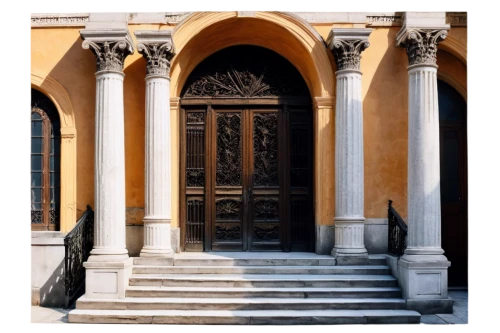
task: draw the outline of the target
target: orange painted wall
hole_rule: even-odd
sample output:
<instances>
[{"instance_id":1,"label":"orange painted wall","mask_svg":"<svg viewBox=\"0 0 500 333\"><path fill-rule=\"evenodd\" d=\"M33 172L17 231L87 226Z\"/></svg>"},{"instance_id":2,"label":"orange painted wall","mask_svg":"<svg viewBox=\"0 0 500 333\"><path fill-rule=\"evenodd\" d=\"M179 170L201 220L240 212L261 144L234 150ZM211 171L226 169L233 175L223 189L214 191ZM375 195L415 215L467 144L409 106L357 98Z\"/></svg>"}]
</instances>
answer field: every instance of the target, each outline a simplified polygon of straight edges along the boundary
<instances>
[{"instance_id":1,"label":"orange painted wall","mask_svg":"<svg viewBox=\"0 0 500 333\"><path fill-rule=\"evenodd\" d=\"M374 28L369 40L371 45L362 55L361 68L363 75L362 92L364 115L365 185L365 218L386 218L387 200L392 199L396 208L404 218L407 214L407 72L406 68L408 63L405 50L395 47L395 37L400 27ZM77 216L81 215L87 204L93 205L94 193L94 123L95 101L95 58L89 50L82 49L79 33L81 27L69 28L31 28L31 67L33 71L45 72L60 83L67 91L74 108L77 133ZM124 84L125 106L125 156L127 224L141 224L144 204L144 145L145 61L137 51L126 59L124 72L126 76ZM439 50L438 58L439 72L451 77L466 89L466 66L451 54ZM135 30L159 29L157 25L130 25L131 36ZM454 38L466 43L466 29L462 28L453 33ZM325 40L331 28L327 25L317 25L316 29Z\"/></svg>"}]
</instances>

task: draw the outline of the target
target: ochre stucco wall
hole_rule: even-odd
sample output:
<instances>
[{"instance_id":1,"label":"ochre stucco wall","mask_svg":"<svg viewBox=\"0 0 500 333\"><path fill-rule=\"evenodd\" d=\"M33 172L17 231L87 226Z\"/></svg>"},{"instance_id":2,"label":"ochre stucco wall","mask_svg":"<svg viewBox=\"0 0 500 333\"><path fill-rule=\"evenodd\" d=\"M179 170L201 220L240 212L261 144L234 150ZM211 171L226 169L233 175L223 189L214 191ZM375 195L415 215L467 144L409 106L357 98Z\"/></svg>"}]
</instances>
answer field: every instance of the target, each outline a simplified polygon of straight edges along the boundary
<instances>
[{"instance_id":1,"label":"ochre stucco wall","mask_svg":"<svg viewBox=\"0 0 500 333\"><path fill-rule=\"evenodd\" d=\"M365 190L365 218L386 218L387 199L392 199L396 208L404 218L407 214L407 102L408 98L407 59L405 50L395 47L395 36L401 27L375 27L369 39L370 47L362 53L361 70L363 74L362 91L364 114ZM91 51L83 49L79 33L82 27L69 28L32 28L31 33L31 71L41 71L58 81L67 91L74 109L77 134L77 217L81 215L87 204L93 205L94 191L94 124L95 102L95 59ZM125 122L125 157L127 224L142 224L144 201L144 116L146 63L136 50L133 55L127 57L124 70ZM466 65L448 51L438 51L439 74L452 80L466 90ZM466 48L467 33L465 28L452 28L450 35ZM129 25L132 38L136 30L169 29L173 27L153 25ZM313 26L325 40L332 26L327 24ZM325 211L328 218L319 218L316 224L334 224L331 218L333 207ZM178 142L178 132L174 130L172 134L172 143ZM177 170L178 157L173 155L173 169ZM177 124L178 118L174 111L171 120L173 124ZM256 25L253 34L263 35ZM325 175L333 179L334 169ZM172 184L173 191L178 191L178 184ZM333 194L328 205L334 205ZM178 226L174 216L173 227ZM329 57L333 71L335 66ZM276 41L273 47L280 48ZM330 136L334 138L333 129Z\"/></svg>"}]
</instances>

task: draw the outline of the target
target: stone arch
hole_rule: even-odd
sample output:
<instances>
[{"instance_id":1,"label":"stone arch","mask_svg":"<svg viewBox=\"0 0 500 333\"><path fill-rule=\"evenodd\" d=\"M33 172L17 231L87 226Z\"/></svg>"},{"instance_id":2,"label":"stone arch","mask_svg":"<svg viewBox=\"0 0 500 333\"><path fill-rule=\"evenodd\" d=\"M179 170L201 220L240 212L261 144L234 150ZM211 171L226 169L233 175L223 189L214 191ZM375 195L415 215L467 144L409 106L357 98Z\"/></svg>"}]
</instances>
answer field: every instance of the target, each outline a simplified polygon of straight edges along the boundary
<instances>
[{"instance_id":1,"label":"stone arch","mask_svg":"<svg viewBox=\"0 0 500 333\"><path fill-rule=\"evenodd\" d=\"M437 78L445 82L451 86L467 101L467 64L462 61L454 52L450 52L448 49L439 47L437 54L437 66L438 64Z\"/></svg>"},{"instance_id":2,"label":"stone arch","mask_svg":"<svg viewBox=\"0 0 500 333\"><path fill-rule=\"evenodd\" d=\"M296 67L304 79L309 89L313 103L314 159L314 191L315 201L314 212L316 225L331 224L334 217L334 160L334 127L335 65L333 57L319 33L303 19L293 14L281 12L195 12L186 18L173 29L172 37L177 53L172 60L170 74L171 79L170 94L171 98L172 150L172 184L173 202L178 202L179 188L179 107L181 91L188 77L195 67L210 55L226 47L242 44L260 46L272 50L285 58ZM173 204L172 209L172 227L179 227L179 205Z\"/></svg>"},{"instance_id":3,"label":"stone arch","mask_svg":"<svg viewBox=\"0 0 500 333\"><path fill-rule=\"evenodd\" d=\"M440 48L449 53L453 55L458 59L465 65L467 65L467 47L457 39L449 35L448 35L440 45Z\"/></svg>"},{"instance_id":4,"label":"stone arch","mask_svg":"<svg viewBox=\"0 0 500 333\"><path fill-rule=\"evenodd\" d=\"M58 112L60 120L61 138L61 151L60 168L61 186L60 227L62 232L68 232L72 229L76 222L76 133L75 120L73 108L68 93L61 84L47 74L39 72L32 72L31 77L31 87L37 89L48 97L54 104Z\"/></svg>"},{"instance_id":5,"label":"stone arch","mask_svg":"<svg viewBox=\"0 0 500 333\"><path fill-rule=\"evenodd\" d=\"M304 78L313 96L310 97L329 97L334 96L334 84L335 80L331 58L321 36L304 20L292 14L277 12L253 12L244 16L236 12L198 12L191 15L181 22L173 31L173 38L177 53L172 63L171 74L171 96L179 97L182 88L189 74L203 59L217 51L233 45L246 44L261 46L272 50L289 60L299 71Z\"/></svg>"}]
</instances>

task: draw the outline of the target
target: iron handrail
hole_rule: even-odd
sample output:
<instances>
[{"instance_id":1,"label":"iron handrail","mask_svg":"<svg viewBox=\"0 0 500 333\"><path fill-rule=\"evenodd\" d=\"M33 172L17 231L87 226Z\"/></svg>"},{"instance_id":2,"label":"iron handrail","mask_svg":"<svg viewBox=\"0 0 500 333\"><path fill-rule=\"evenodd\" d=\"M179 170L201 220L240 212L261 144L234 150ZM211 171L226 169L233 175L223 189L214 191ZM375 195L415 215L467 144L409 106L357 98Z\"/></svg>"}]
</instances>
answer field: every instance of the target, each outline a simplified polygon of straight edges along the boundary
<instances>
[{"instance_id":1,"label":"iron handrail","mask_svg":"<svg viewBox=\"0 0 500 333\"><path fill-rule=\"evenodd\" d=\"M395 255L399 257L403 255L405 250L407 246L407 241L408 227L404 221L397 212L392 205L393 200L389 200L388 203L388 253Z\"/></svg>"},{"instance_id":2,"label":"iron handrail","mask_svg":"<svg viewBox=\"0 0 500 333\"><path fill-rule=\"evenodd\" d=\"M83 294L85 285L85 271L83 264L88 258L93 246L94 230L94 213L91 207L87 204L87 209L78 221L74 228L68 233L64 239L65 250L64 271L65 301L65 308L68 308L76 298Z\"/></svg>"}]
</instances>

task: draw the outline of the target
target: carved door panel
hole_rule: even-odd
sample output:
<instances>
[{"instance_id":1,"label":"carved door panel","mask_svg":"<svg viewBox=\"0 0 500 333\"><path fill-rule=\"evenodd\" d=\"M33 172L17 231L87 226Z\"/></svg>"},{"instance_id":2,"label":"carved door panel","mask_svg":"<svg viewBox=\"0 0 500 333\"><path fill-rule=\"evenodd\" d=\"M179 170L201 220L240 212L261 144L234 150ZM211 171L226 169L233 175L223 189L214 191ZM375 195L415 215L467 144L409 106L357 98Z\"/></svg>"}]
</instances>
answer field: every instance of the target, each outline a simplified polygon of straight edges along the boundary
<instances>
[{"instance_id":1,"label":"carved door panel","mask_svg":"<svg viewBox=\"0 0 500 333\"><path fill-rule=\"evenodd\" d=\"M213 195L209 195L215 208L212 214L211 243L211 250L281 250L282 240L280 221L280 193L278 147L278 128L279 114L278 109L263 109L255 110L245 109L239 110L215 108L213 112L215 124L212 138L215 143L213 154L214 172L214 182Z\"/></svg>"},{"instance_id":2,"label":"carved door panel","mask_svg":"<svg viewBox=\"0 0 500 333\"><path fill-rule=\"evenodd\" d=\"M253 251L257 250L286 251L312 251L314 230L312 207L312 119L309 107L279 105L275 106L250 106L215 105L202 107L189 106L184 109L181 125L183 134L181 142L182 151L181 166L181 188L183 200L180 208L181 220L184 226L181 230L185 251Z\"/></svg>"},{"instance_id":3,"label":"carved door panel","mask_svg":"<svg viewBox=\"0 0 500 333\"><path fill-rule=\"evenodd\" d=\"M181 138L182 153L181 164L181 170L184 170L184 176L180 180L180 185L184 192L180 210L181 218L185 222L182 231L182 236L184 240L184 247L186 251L203 251L206 232L206 216L210 209L205 200L206 188L210 179L206 179L207 169L207 156L206 152L210 151L210 147L206 139L206 134L210 124L207 120L206 108L195 108L186 111L184 114L184 121L181 122L182 129L185 134Z\"/></svg>"},{"instance_id":4,"label":"carved door panel","mask_svg":"<svg viewBox=\"0 0 500 333\"><path fill-rule=\"evenodd\" d=\"M210 133L211 141L215 143L209 162L213 167L210 175L212 187L207 194L207 200L214 209L210 217L211 226L209 231L211 236L211 244L206 244L213 250L233 250L238 251L245 250L247 246L245 225L246 220L246 200L245 196L247 183L245 177L247 173L244 167L247 163L244 146L246 141L245 113L240 109L216 109L210 112L214 131Z\"/></svg>"},{"instance_id":5,"label":"carved door panel","mask_svg":"<svg viewBox=\"0 0 500 333\"><path fill-rule=\"evenodd\" d=\"M279 141L281 113L274 109L262 109L249 111L249 131L252 136L248 153L249 158L248 185L246 198L248 202L248 239L251 250L281 250L284 236L285 222L280 204L282 196L283 180L280 172L284 167L284 161L279 158L279 150L283 145Z\"/></svg>"}]
</instances>

